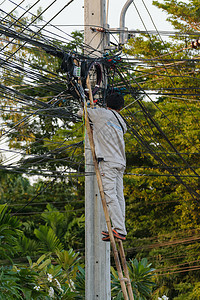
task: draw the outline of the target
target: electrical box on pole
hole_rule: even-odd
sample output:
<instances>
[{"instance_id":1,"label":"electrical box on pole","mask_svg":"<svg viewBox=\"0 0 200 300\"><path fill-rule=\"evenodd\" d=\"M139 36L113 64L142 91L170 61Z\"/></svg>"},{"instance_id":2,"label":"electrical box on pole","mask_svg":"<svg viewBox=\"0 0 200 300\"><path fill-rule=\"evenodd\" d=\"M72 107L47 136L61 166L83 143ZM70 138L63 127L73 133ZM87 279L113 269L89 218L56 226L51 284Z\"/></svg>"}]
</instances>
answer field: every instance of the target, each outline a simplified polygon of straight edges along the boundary
<instances>
[{"instance_id":1,"label":"electrical box on pole","mask_svg":"<svg viewBox=\"0 0 200 300\"><path fill-rule=\"evenodd\" d=\"M111 299L110 266L110 243L106 243L101 240L101 232L105 227L105 219L99 194L92 156L87 135L86 133L85 144L85 170L86 172L85 181L85 258L86 286L85 287L85 298L88 300L93 300L98 299L109 300ZM89 55L91 57L101 56L104 50L104 33L100 31L96 32L90 29L93 26L103 28L105 25L106 13L105 4L105 0L84 0L84 29L85 55Z\"/></svg>"}]
</instances>

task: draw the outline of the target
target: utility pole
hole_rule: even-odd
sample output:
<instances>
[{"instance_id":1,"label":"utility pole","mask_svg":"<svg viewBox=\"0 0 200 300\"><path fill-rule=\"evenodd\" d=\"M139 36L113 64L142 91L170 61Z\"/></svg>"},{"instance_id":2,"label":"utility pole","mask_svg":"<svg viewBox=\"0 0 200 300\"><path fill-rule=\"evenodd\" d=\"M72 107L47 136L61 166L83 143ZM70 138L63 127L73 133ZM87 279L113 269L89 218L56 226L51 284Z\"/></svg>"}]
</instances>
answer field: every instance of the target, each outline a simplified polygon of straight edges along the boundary
<instances>
[{"instance_id":1,"label":"utility pole","mask_svg":"<svg viewBox=\"0 0 200 300\"><path fill-rule=\"evenodd\" d=\"M99 194L92 156L89 141L86 134L85 143L85 170L86 174L85 179L85 251L85 270L86 274L85 297L88 300L93 300L97 299L102 300L111 300L110 274L110 243L103 242L101 239L101 232L105 227L105 219ZM104 50L105 45L103 44L104 37L102 32L93 32L90 27L93 26L105 27L106 13L105 4L105 0L84 0L84 19L85 49L85 54L96 57L101 55Z\"/></svg>"}]
</instances>

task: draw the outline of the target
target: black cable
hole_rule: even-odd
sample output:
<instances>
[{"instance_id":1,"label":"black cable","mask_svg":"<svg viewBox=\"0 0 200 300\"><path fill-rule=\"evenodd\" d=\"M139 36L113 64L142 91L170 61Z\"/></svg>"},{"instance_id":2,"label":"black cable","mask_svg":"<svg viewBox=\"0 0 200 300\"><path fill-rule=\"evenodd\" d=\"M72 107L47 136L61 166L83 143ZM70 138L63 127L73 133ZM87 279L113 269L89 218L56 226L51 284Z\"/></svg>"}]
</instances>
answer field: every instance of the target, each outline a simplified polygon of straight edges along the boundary
<instances>
[{"instance_id":1,"label":"black cable","mask_svg":"<svg viewBox=\"0 0 200 300\"><path fill-rule=\"evenodd\" d=\"M152 153L150 148L148 144L143 140L141 136L139 136L135 129L130 127L129 127L131 131L132 131L134 135L140 143L148 149L150 154L159 162L163 165L167 167L166 165L158 155L154 153ZM183 181L178 174L171 170L168 171L179 181L179 182L185 186L190 193L191 195L194 199L196 201L199 203L198 200L200 195L189 186L185 183ZM147 115L158 130L159 132L163 134L162 131L158 125L149 114L145 107L144 106L141 102L142 101L139 101L137 102L145 114ZM185 160L175 148L168 139L165 134L163 136L169 143L172 148L186 164L187 165L188 165L186 161ZM133 89L127 85L129 84L127 84L119 70L117 68L117 71L122 80L126 83L128 89L129 87L130 91L130 92L134 93L135 92L130 90ZM195 173L196 176L200 177L196 172L195 170L191 170ZM127 124L128 126L130 125L128 124Z\"/></svg>"}]
</instances>

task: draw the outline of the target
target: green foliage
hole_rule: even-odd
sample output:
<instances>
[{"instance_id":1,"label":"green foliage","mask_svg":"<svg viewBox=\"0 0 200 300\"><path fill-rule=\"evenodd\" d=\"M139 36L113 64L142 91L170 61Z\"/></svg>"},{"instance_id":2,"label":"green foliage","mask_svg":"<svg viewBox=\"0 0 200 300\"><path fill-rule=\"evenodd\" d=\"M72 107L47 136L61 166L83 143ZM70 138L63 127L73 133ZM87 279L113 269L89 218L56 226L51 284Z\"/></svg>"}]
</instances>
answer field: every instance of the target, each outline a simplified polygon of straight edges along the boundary
<instances>
[{"instance_id":1,"label":"green foliage","mask_svg":"<svg viewBox=\"0 0 200 300\"><path fill-rule=\"evenodd\" d=\"M60 238L63 236L63 232L65 227L64 222L66 223L68 221L65 219L65 215L61 213L54 207L49 203L48 205L47 203L46 210L41 214L42 220L43 218L46 224L47 225L52 228L52 229L59 238Z\"/></svg>"},{"instance_id":2,"label":"green foliage","mask_svg":"<svg viewBox=\"0 0 200 300\"><path fill-rule=\"evenodd\" d=\"M80 266L78 266L78 271L76 276L76 280L74 284L74 286L77 292L77 296L76 294L75 299L84 300L85 298L85 270Z\"/></svg>"},{"instance_id":3,"label":"green foliage","mask_svg":"<svg viewBox=\"0 0 200 300\"><path fill-rule=\"evenodd\" d=\"M54 297L57 299L82 299L82 293L84 289L84 269L81 267L79 253L75 253L71 248L69 251L65 250L59 251L56 252L56 256L53 257L46 254L42 255L34 264L29 256L29 259L28 257L31 270L34 270L38 275L36 286L40 288L38 289L49 294L50 290L54 292Z\"/></svg>"},{"instance_id":4,"label":"green foliage","mask_svg":"<svg viewBox=\"0 0 200 300\"><path fill-rule=\"evenodd\" d=\"M38 246L38 251L45 253L34 262L29 255L28 257L29 266L21 264L20 266L15 265L11 267L2 267L0 279L0 291L3 298L11 300L18 299L50 299L54 296L55 299L85 299L85 271L80 260L79 254L72 250L63 250L63 245L55 234L57 222L62 222L62 218L52 206L47 206L52 213L52 219L45 211L43 217L47 223L34 230L36 237L41 241L37 244L34 240L29 239L24 236L20 236L15 248L19 252L24 254L29 251L29 248ZM135 259L130 261L128 265L131 280L135 295L142 300L151 293L151 288L153 284L151 278L153 269L151 269L145 258L139 262ZM6 215L6 208L3 204L0 208L0 217L1 223L11 224L17 228L19 224L17 217L11 217L8 211ZM123 299L121 295L121 288L116 271L112 269L112 290L115 299ZM8 244L12 242L13 231L7 231L6 240ZM7 297L8 291L10 296Z\"/></svg>"},{"instance_id":5,"label":"green foliage","mask_svg":"<svg viewBox=\"0 0 200 300\"><path fill-rule=\"evenodd\" d=\"M200 298L200 283L198 282L197 282L193 285L190 283L188 283L184 282L186 283L181 283L176 286L176 288L178 291L179 292L179 296L175 297L174 300L187 300L185 299L192 300L199 300Z\"/></svg>"},{"instance_id":6,"label":"green foliage","mask_svg":"<svg viewBox=\"0 0 200 300\"><path fill-rule=\"evenodd\" d=\"M20 294L20 288L17 281L18 281L18 279L16 274L17 273L10 270L7 270L2 267L1 266L0 273L0 299L2 300L6 299L6 298L9 292L9 296L11 300L14 299L23 299Z\"/></svg>"},{"instance_id":7,"label":"green foliage","mask_svg":"<svg viewBox=\"0 0 200 300\"><path fill-rule=\"evenodd\" d=\"M49 291L53 289L55 296L63 294L63 290L60 283L60 277L62 272L61 267L61 265L56 265L52 264L52 259L45 254L40 257L34 264L29 256L28 258L31 270L34 270L38 275L38 279L34 286L38 287L38 290L41 291L48 293Z\"/></svg>"},{"instance_id":8,"label":"green foliage","mask_svg":"<svg viewBox=\"0 0 200 300\"><path fill-rule=\"evenodd\" d=\"M56 253L57 257L56 260L62 267L65 272L65 276L67 280L69 285L70 285L70 282L74 280L76 276L76 272L79 270L77 269L80 258L78 257L79 255L78 251L76 254L71 248L69 251L64 250L62 251L57 251Z\"/></svg>"},{"instance_id":9,"label":"green foliage","mask_svg":"<svg viewBox=\"0 0 200 300\"><path fill-rule=\"evenodd\" d=\"M53 299L84 299L84 282L85 278L84 269L81 267L80 262L79 254L74 252L72 249L69 251L57 251L56 256L55 257L45 254L38 258L36 262L33 262L31 258L27 257L29 262L29 266L25 265L24 266L20 265L20 266L15 265L11 268L2 267L0 271L0 299L6 299L10 300L19 299L24 299L28 300L37 299L37 300L44 299L48 300Z\"/></svg>"},{"instance_id":10,"label":"green foliage","mask_svg":"<svg viewBox=\"0 0 200 300\"><path fill-rule=\"evenodd\" d=\"M144 258L140 261L139 261L135 258L134 260L130 260L127 264L129 272L129 276L130 278L134 296L134 299L139 300L144 300L149 299L150 296L152 292L153 287L155 286L155 281L154 283L153 278L155 269L151 268L151 264L148 264L146 258ZM117 272L115 271L113 267L111 267L111 271L112 275L111 278L112 290L112 294L114 298L114 299L121 300L123 299L120 282L119 281Z\"/></svg>"},{"instance_id":11,"label":"green foliage","mask_svg":"<svg viewBox=\"0 0 200 300\"><path fill-rule=\"evenodd\" d=\"M200 12L200 5L198 0L193 0L186 2L175 0L164 0L162 4L158 1L153 1L153 4L165 11L170 15L167 19L174 27L174 28L185 32L189 31L194 30L198 31L200 28L199 22Z\"/></svg>"},{"instance_id":12,"label":"green foliage","mask_svg":"<svg viewBox=\"0 0 200 300\"><path fill-rule=\"evenodd\" d=\"M136 299L141 300L145 299L144 300L148 298L152 291L152 289L155 285L155 284L152 279L154 270L156 269L150 268L152 264L148 264L147 260L148 259L144 258L140 261L139 261L135 258L134 260L130 260L129 264L128 262L129 275L132 280L133 291L134 291Z\"/></svg>"},{"instance_id":13,"label":"green foliage","mask_svg":"<svg viewBox=\"0 0 200 300\"><path fill-rule=\"evenodd\" d=\"M84 232L84 223L85 219L83 215L76 217L76 212L73 211L73 207L69 205L65 205L65 211L59 212L52 204L48 204L46 210L41 214L41 218L45 221L45 225L41 225L37 228L34 222L30 221L18 223L19 228L21 229L20 233L15 240L15 248L10 247L13 251L15 249L15 256L26 255L30 255L35 256L39 254L49 252L47 253L55 252L62 249L77 245L77 246L81 245L81 240L85 241L84 240L84 233L80 239L80 232ZM73 235L71 234L73 231Z\"/></svg>"},{"instance_id":14,"label":"green foliage","mask_svg":"<svg viewBox=\"0 0 200 300\"><path fill-rule=\"evenodd\" d=\"M40 300L41 299L47 299L49 298L45 298L46 293L44 292L38 291L34 288L37 281L38 275L35 271L33 271L30 269L22 267L18 268L16 266L11 269L3 267L1 267L0 284L0 299L4 300L5 299L11 300L20 299L24 299L29 300L36 299Z\"/></svg>"},{"instance_id":15,"label":"green foliage","mask_svg":"<svg viewBox=\"0 0 200 300\"><path fill-rule=\"evenodd\" d=\"M63 245L58 238L52 228L51 228L46 225L42 225L38 228L40 229L35 229L34 232L36 236L41 242L41 250L43 253L48 252L56 252L57 250L61 250L63 249Z\"/></svg>"},{"instance_id":16,"label":"green foliage","mask_svg":"<svg viewBox=\"0 0 200 300\"><path fill-rule=\"evenodd\" d=\"M13 256L16 250L15 251L16 240L19 235L20 235L19 226L19 220L14 216L10 216L10 214L7 208L6 204L2 205L0 205L0 257L3 258L9 258Z\"/></svg>"},{"instance_id":17,"label":"green foliage","mask_svg":"<svg viewBox=\"0 0 200 300\"><path fill-rule=\"evenodd\" d=\"M76 30L71 32L72 41L67 44L66 49L68 50L72 50L77 52L81 52L83 55L83 48L80 46L83 44L84 40L84 36L82 32Z\"/></svg>"},{"instance_id":18,"label":"green foliage","mask_svg":"<svg viewBox=\"0 0 200 300\"><path fill-rule=\"evenodd\" d=\"M40 244L38 241L28 238L24 235L21 235L16 241L16 249L17 253L22 253L24 255L31 255L35 256L36 255L41 251Z\"/></svg>"},{"instance_id":19,"label":"green foliage","mask_svg":"<svg viewBox=\"0 0 200 300\"><path fill-rule=\"evenodd\" d=\"M84 223L85 219L83 214L79 217L78 218L73 210L73 206L68 204L69 205L65 205L65 212L61 213L54 207L50 204L49 205L48 203L47 208L41 216L44 220L46 223L46 225L50 226L53 231L54 231L56 235L62 242L64 244L68 247L73 246L73 248L76 244L77 235L80 235L80 231L82 232L84 229ZM70 233L73 232L73 235Z\"/></svg>"},{"instance_id":20,"label":"green foliage","mask_svg":"<svg viewBox=\"0 0 200 300\"><path fill-rule=\"evenodd\" d=\"M20 202L27 201L29 197L29 195L33 192L33 188L30 184L29 180L21 175L17 174L10 173L6 171L2 170L0 170L0 204L9 204L13 206L16 202Z\"/></svg>"}]
</instances>

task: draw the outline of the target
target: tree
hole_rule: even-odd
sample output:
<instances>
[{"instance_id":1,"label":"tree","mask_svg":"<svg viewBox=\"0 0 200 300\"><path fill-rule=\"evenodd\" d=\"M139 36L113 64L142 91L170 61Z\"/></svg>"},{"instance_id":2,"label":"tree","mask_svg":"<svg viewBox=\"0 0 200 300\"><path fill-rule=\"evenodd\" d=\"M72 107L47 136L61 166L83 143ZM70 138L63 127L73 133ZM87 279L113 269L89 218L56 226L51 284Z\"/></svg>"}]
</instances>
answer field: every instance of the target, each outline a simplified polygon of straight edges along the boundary
<instances>
[{"instance_id":1,"label":"tree","mask_svg":"<svg viewBox=\"0 0 200 300\"><path fill-rule=\"evenodd\" d=\"M164 40L158 35L154 36L146 34L136 35L123 50L142 63L132 67L130 77L133 87L139 87L144 94L143 100L135 102L131 99L127 99L132 105L122 114L128 119L131 126L131 133L128 133L127 142L127 160L128 166L125 181L125 194L127 201L127 225L129 234L127 238L126 247L130 256L147 257L156 269L158 274L156 282L159 287L153 294L153 300L164 294L170 298L181 299L193 297L191 291L194 290L199 280L198 261L198 257L194 258L199 247L196 237L199 231L199 163L199 131L198 127L199 119L199 104L198 100L199 80L199 67L195 57L199 50L191 48L191 40L197 38L193 32L199 28L199 4L196 0L185 3L178 1L154 1L155 5L169 13L169 20L180 33L191 32L190 36L175 35L172 39ZM141 176L134 176L130 174L135 174Z\"/></svg>"},{"instance_id":2,"label":"tree","mask_svg":"<svg viewBox=\"0 0 200 300\"><path fill-rule=\"evenodd\" d=\"M3 54L7 61L1 65L2 88L1 101L1 118L3 139L7 135L6 142L11 149L18 154L20 152L21 158L14 164L6 165L6 158L1 159L3 164L0 179L1 201L12 205L12 212L20 215L25 236L21 236L18 246L21 252L27 253L29 251L35 255L38 244L33 233L33 228L39 223L42 232L46 223L41 214L49 202L54 202L59 215L59 210L65 211L66 222L62 223L64 229L56 228L66 236L61 241L74 246L82 244L83 238L77 239L67 232L67 226L75 231L83 221L82 212L84 208L82 198L79 202L83 186L83 178L74 177L70 173L84 170L83 163L79 163L83 158L82 128L80 129L79 138L77 138L77 127L81 127L72 123L77 108L78 99L73 99L66 90L67 76L61 67L63 58L52 54L51 50L61 52L82 51L81 44L83 36L79 31L72 32L72 40L67 45L55 40L48 43L41 31L37 34L29 30L29 26L35 20L28 18L19 18L15 13L11 16L7 16L2 25L2 33L4 38L2 42ZM30 184L29 180L19 173L30 175L43 175L42 179L35 184ZM7 167L18 174L8 173ZM60 237L60 233L55 231L55 235ZM49 226L47 232L54 230ZM41 8L36 14L41 14ZM26 218L31 215L31 221ZM82 227L80 235L84 231ZM36 22L40 22L40 17ZM76 132L76 142L74 132ZM71 210L73 213L67 212Z\"/></svg>"}]
</instances>

